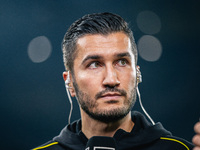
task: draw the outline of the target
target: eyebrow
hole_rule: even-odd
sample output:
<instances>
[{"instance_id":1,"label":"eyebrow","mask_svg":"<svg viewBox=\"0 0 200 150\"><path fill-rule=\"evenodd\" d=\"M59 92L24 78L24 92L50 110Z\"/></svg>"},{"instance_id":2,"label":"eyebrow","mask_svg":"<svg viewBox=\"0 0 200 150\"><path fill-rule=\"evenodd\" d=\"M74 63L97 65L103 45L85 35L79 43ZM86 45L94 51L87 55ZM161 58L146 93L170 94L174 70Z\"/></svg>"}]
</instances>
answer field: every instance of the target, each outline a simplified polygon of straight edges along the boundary
<instances>
[{"instance_id":1,"label":"eyebrow","mask_svg":"<svg viewBox=\"0 0 200 150\"><path fill-rule=\"evenodd\" d=\"M84 59L82 62L83 65L86 61L91 59L92 60L102 59L103 57L99 55L89 55L85 58ZM127 52L123 53L116 54L113 56L120 58L124 57L128 57L131 58L131 55Z\"/></svg>"},{"instance_id":2,"label":"eyebrow","mask_svg":"<svg viewBox=\"0 0 200 150\"><path fill-rule=\"evenodd\" d=\"M117 55L115 56L120 58L123 57L130 57L131 59L131 57L130 53L126 52L124 53L115 54Z\"/></svg>"},{"instance_id":3,"label":"eyebrow","mask_svg":"<svg viewBox=\"0 0 200 150\"><path fill-rule=\"evenodd\" d=\"M93 60L102 59L104 57L97 55L89 55L85 58L84 59L82 62L83 65L87 60L92 59Z\"/></svg>"}]
</instances>

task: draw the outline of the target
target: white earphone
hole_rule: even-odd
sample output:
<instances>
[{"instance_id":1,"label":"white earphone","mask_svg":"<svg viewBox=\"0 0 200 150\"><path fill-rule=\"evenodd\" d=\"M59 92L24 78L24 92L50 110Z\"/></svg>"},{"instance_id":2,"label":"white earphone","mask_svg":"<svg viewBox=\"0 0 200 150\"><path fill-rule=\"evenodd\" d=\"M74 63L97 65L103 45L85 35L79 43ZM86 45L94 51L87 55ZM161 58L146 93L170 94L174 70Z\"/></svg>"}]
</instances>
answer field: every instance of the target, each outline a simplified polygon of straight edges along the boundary
<instances>
[{"instance_id":1,"label":"white earphone","mask_svg":"<svg viewBox=\"0 0 200 150\"><path fill-rule=\"evenodd\" d=\"M73 108L73 105L71 97L69 91L70 88L72 88L70 85L71 80L70 79L70 73L68 70L67 80L66 78L65 85L68 97L71 107L70 106L70 111L68 119L68 123L70 124L71 117Z\"/></svg>"},{"instance_id":2,"label":"white earphone","mask_svg":"<svg viewBox=\"0 0 200 150\"><path fill-rule=\"evenodd\" d=\"M67 78L65 82L66 89L70 89L71 88L70 85L71 80L70 79L70 75L68 70L68 73Z\"/></svg>"},{"instance_id":3,"label":"white earphone","mask_svg":"<svg viewBox=\"0 0 200 150\"><path fill-rule=\"evenodd\" d=\"M142 76L140 71L140 67L138 65L136 68L136 74L137 84L141 83L142 81Z\"/></svg>"}]
</instances>

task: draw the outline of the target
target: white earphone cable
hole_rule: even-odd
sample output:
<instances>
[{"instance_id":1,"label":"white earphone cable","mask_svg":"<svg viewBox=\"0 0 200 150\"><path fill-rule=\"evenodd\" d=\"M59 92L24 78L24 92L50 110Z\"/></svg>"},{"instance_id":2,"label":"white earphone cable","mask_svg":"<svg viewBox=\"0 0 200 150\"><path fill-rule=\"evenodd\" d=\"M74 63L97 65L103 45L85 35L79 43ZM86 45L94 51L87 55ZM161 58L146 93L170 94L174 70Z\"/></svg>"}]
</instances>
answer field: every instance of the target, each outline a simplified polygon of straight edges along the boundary
<instances>
[{"instance_id":1,"label":"white earphone cable","mask_svg":"<svg viewBox=\"0 0 200 150\"><path fill-rule=\"evenodd\" d=\"M140 91L139 93L138 85L137 88L136 88L139 100L140 105L142 109L145 114L149 119L154 126L155 124L155 123L148 113L146 112L145 108L144 108L142 103L141 100Z\"/></svg>"},{"instance_id":2,"label":"white earphone cable","mask_svg":"<svg viewBox=\"0 0 200 150\"><path fill-rule=\"evenodd\" d=\"M70 104L70 110L68 120L68 124L70 124L71 117L73 109L73 105L71 97L69 93L69 90L66 88L67 93Z\"/></svg>"}]
</instances>

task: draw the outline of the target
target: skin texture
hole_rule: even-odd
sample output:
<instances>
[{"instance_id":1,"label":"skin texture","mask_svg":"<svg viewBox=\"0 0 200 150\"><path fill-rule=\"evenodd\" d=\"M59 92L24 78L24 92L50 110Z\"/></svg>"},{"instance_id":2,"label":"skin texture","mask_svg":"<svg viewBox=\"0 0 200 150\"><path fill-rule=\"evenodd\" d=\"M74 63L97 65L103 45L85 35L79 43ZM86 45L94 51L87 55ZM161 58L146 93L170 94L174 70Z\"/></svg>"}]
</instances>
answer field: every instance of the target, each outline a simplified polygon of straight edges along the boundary
<instances>
[{"instance_id":1,"label":"skin texture","mask_svg":"<svg viewBox=\"0 0 200 150\"><path fill-rule=\"evenodd\" d=\"M118 32L107 35L101 35L97 34L93 35L86 35L80 38L77 42L77 48L78 52L76 57L74 61L74 78L71 77L71 83L72 87L70 91L72 97L76 96L79 102L82 121L82 130L89 139L92 136L98 136L102 135L107 136L113 136L116 131L121 128L129 132L132 130L134 124L131 120L131 116L130 111L134 103L135 99L136 75L135 60L131 48L131 43L127 35L121 32ZM83 102L84 105L88 105L88 111L101 116L112 116L120 112L125 114L123 117L123 115L119 118L113 118L117 121L109 121L109 119L103 121L92 117L83 109ZM64 71L63 74L65 81L68 73ZM105 89L111 88L115 88L119 89L111 91ZM80 96L80 92L82 93ZM77 89L76 84L78 87Z\"/></svg>"}]
</instances>

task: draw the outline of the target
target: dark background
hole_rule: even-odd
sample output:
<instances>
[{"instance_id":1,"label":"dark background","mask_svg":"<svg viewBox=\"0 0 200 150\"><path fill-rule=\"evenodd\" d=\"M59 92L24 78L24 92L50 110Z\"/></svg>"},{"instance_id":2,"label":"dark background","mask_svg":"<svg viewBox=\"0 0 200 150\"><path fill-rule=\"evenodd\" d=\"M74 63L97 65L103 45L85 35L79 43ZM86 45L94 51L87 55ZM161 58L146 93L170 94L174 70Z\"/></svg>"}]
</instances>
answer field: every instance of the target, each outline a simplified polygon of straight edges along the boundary
<instances>
[{"instance_id":1,"label":"dark background","mask_svg":"<svg viewBox=\"0 0 200 150\"><path fill-rule=\"evenodd\" d=\"M84 15L89 13L109 11L121 15L126 21L130 23L133 30L136 41L145 34L141 32L136 23L137 16L140 12L145 10L152 11L158 15L162 24L160 32L154 35L161 42L163 51L159 60L155 62L150 62L146 61L139 56L139 63L143 77L143 82L139 85L142 98L143 104L155 122L162 122L164 127L171 131L173 135L181 137L191 141L193 134L194 136L193 126L198 120L200 116L200 87L200 69L199 49L200 39L200 9L199 0L193 1L189 1L129 0L86 0L82 1L74 0L36 0L32 1L24 0L1 0L0 3L0 101L1 134L0 138L1 148L9 150L13 149L18 150L29 149L39 145L49 140L59 134L60 130L67 124L69 109L70 108L62 77L62 73L64 70L62 59L61 42L65 32L72 22ZM34 63L29 59L27 51L29 42L37 36L46 36L52 44L52 52L49 58L45 61L41 63ZM80 117L79 110L75 99L72 120L76 120ZM138 101L133 109L141 111Z\"/></svg>"}]
</instances>

